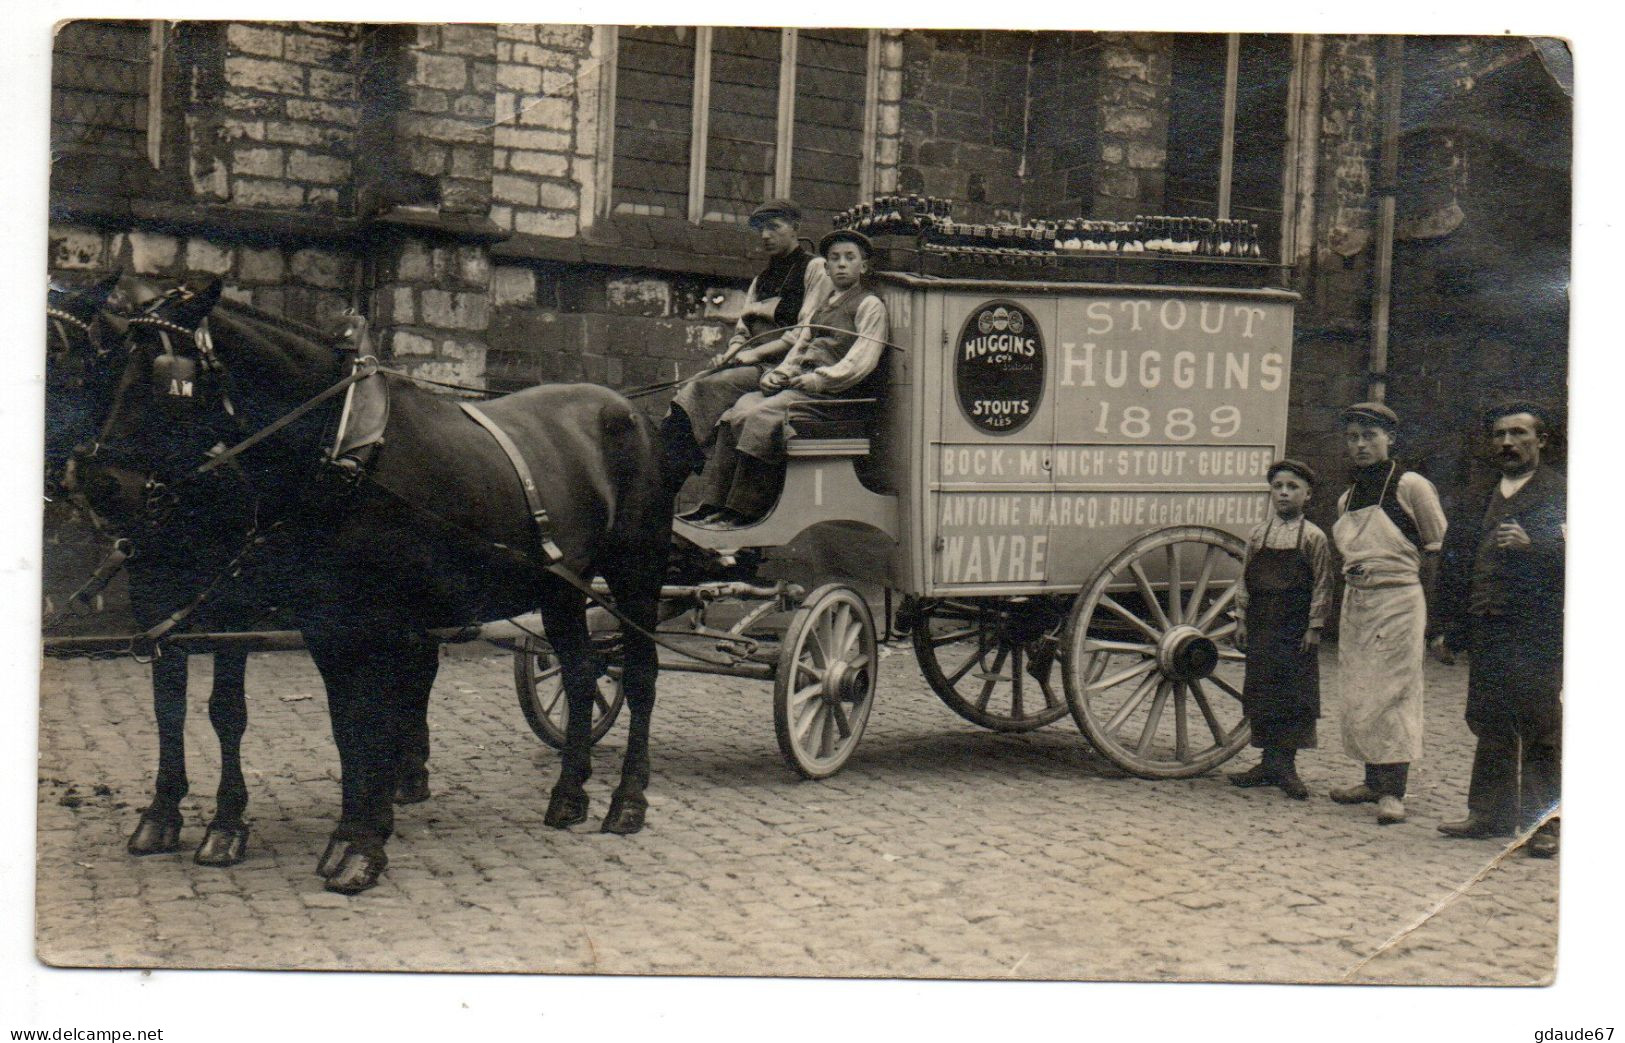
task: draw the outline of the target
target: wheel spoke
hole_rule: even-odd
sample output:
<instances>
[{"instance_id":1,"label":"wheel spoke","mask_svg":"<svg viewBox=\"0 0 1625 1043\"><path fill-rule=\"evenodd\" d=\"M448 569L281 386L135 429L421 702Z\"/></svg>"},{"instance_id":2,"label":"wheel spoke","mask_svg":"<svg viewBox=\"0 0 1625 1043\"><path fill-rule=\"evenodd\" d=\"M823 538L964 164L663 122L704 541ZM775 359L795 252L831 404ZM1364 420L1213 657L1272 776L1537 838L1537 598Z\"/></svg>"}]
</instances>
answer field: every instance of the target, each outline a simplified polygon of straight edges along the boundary
<instances>
[{"instance_id":1,"label":"wheel spoke","mask_svg":"<svg viewBox=\"0 0 1625 1043\"><path fill-rule=\"evenodd\" d=\"M845 710L839 703L829 703L832 718L842 741L851 737L852 729Z\"/></svg>"},{"instance_id":2,"label":"wheel spoke","mask_svg":"<svg viewBox=\"0 0 1625 1043\"><path fill-rule=\"evenodd\" d=\"M1207 725L1217 744L1221 746L1226 742L1226 737L1208 700L1200 680L1192 680L1191 685L1192 695L1199 709L1206 721Z\"/></svg>"},{"instance_id":3,"label":"wheel spoke","mask_svg":"<svg viewBox=\"0 0 1625 1043\"><path fill-rule=\"evenodd\" d=\"M1240 581L1239 579L1230 584L1214 601L1197 621L1194 625L1199 629L1206 631L1223 611L1228 607L1235 597Z\"/></svg>"},{"instance_id":4,"label":"wheel spoke","mask_svg":"<svg viewBox=\"0 0 1625 1043\"><path fill-rule=\"evenodd\" d=\"M1107 678L1099 679L1085 687L1087 692L1102 692L1155 669L1157 665L1156 659L1146 658L1134 666L1125 669Z\"/></svg>"},{"instance_id":5,"label":"wheel spoke","mask_svg":"<svg viewBox=\"0 0 1625 1043\"><path fill-rule=\"evenodd\" d=\"M1231 647L1221 647L1218 651L1219 658L1225 661L1245 663L1246 659L1245 653Z\"/></svg>"},{"instance_id":6,"label":"wheel spoke","mask_svg":"<svg viewBox=\"0 0 1625 1043\"><path fill-rule=\"evenodd\" d=\"M1208 545L1204 554L1202 564L1197 581L1187 602L1186 618L1195 618L1208 589L1219 547Z\"/></svg>"},{"instance_id":7,"label":"wheel spoke","mask_svg":"<svg viewBox=\"0 0 1625 1043\"><path fill-rule=\"evenodd\" d=\"M930 647L935 648L954 643L979 632L981 628L972 626L946 634L930 638L928 643Z\"/></svg>"},{"instance_id":8,"label":"wheel spoke","mask_svg":"<svg viewBox=\"0 0 1625 1043\"><path fill-rule=\"evenodd\" d=\"M1215 674L1208 677L1210 681L1230 695L1238 700L1242 700L1242 693L1233 686L1218 675Z\"/></svg>"},{"instance_id":9,"label":"wheel spoke","mask_svg":"<svg viewBox=\"0 0 1625 1043\"><path fill-rule=\"evenodd\" d=\"M601 691L595 691L594 696L594 700L602 715L606 715L610 713L611 705L609 701L605 698Z\"/></svg>"},{"instance_id":10,"label":"wheel spoke","mask_svg":"<svg viewBox=\"0 0 1625 1043\"><path fill-rule=\"evenodd\" d=\"M1227 637L1234 633L1237 629L1236 621L1232 620L1215 629L1207 632L1206 636L1212 639L1217 640Z\"/></svg>"},{"instance_id":11,"label":"wheel spoke","mask_svg":"<svg viewBox=\"0 0 1625 1043\"><path fill-rule=\"evenodd\" d=\"M1142 598L1148 606L1157 622L1163 630L1169 629L1171 624L1155 594L1150 582L1138 560L1129 561L1128 567L1134 579Z\"/></svg>"},{"instance_id":12,"label":"wheel spoke","mask_svg":"<svg viewBox=\"0 0 1625 1043\"><path fill-rule=\"evenodd\" d=\"M543 712L547 717L552 718L559 707L564 697L564 687L561 682L554 690L553 696L552 700L548 702Z\"/></svg>"},{"instance_id":13,"label":"wheel spoke","mask_svg":"<svg viewBox=\"0 0 1625 1043\"><path fill-rule=\"evenodd\" d=\"M826 710L823 716L823 723L820 735L818 754L820 758L829 756L834 747L836 730L834 720L834 713L835 707L831 704L825 704Z\"/></svg>"},{"instance_id":14,"label":"wheel spoke","mask_svg":"<svg viewBox=\"0 0 1625 1043\"><path fill-rule=\"evenodd\" d=\"M811 651L804 648L802 658L797 661L796 666L797 672L804 672L820 683L824 680L825 671L813 665L805 656Z\"/></svg>"},{"instance_id":15,"label":"wheel spoke","mask_svg":"<svg viewBox=\"0 0 1625 1043\"><path fill-rule=\"evenodd\" d=\"M815 727L824 716L823 708L828 705L820 700L811 702L805 715L797 722L795 730L796 736L796 745L806 749L808 745L808 741Z\"/></svg>"},{"instance_id":16,"label":"wheel spoke","mask_svg":"<svg viewBox=\"0 0 1625 1043\"><path fill-rule=\"evenodd\" d=\"M1059 705L1059 701L1054 692L1051 683L1047 677L1041 677L1037 679L1039 687L1044 697L1046 709L1050 709Z\"/></svg>"},{"instance_id":17,"label":"wheel spoke","mask_svg":"<svg viewBox=\"0 0 1625 1043\"><path fill-rule=\"evenodd\" d=\"M1011 717L1019 721L1025 717L1023 701L1023 676L1022 649L1019 645L1012 647L1011 657L1012 675Z\"/></svg>"},{"instance_id":18,"label":"wheel spoke","mask_svg":"<svg viewBox=\"0 0 1625 1043\"><path fill-rule=\"evenodd\" d=\"M1173 624L1180 624L1183 620L1183 598L1179 542L1169 543L1166 550L1168 569L1168 597L1169 603L1168 616Z\"/></svg>"},{"instance_id":19,"label":"wheel spoke","mask_svg":"<svg viewBox=\"0 0 1625 1043\"><path fill-rule=\"evenodd\" d=\"M1155 655L1157 648L1156 644L1112 641L1092 638L1085 638L1083 651L1091 653L1103 653L1116 652L1131 653L1139 655Z\"/></svg>"},{"instance_id":20,"label":"wheel spoke","mask_svg":"<svg viewBox=\"0 0 1625 1043\"><path fill-rule=\"evenodd\" d=\"M804 705L807 700L818 695L822 689L822 683L820 682L805 687L796 691L789 700L790 707L795 710Z\"/></svg>"},{"instance_id":21,"label":"wheel spoke","mask_svg":"<svg viewBox=\"0 0 1625 1043\"><path fill-rule=\"evenodd\" d=\"M1187 715L1187 689L1185 683L1175 683L1174 688L1176 740L1175 747L1176 759L1183 763L1189 760L1189 741Z\"/></svg>"},{"instance_id":22,"label":"wheel spoke","mask_svg":"<svg viewBox=\"0 0 1625 1043\"><path fill-rule=\"evenodd\" d=\"M947 677L948 686L953 687L974 667L980 663L982 653L980 651L972 655L951 675Z\"/></svg>"},{"instance_id":23,"label":"wheel spoke","mask_svg":"<svg viewBox=\"0 0 1625 1043\"><path fill-rule=\"evenodd\" d=\"M1145 634L1154 642L1160 640L1162 634L1141 618L1130 611L1109 595L1102 594L1099 599L1099 605L1107 609Z\"/></svg>"},{"instance_id":24,"label":"wheel spoke","mask_svg":"<svg viewBox=\"0 0 1625 1043\"><path fill-rule=\"evenodd\" d=\"M1159 675L1151 675L1142 680L1130 697L1113 715L1105 728L1107 734L1114 735L1140 705L1158 683Z\"/></svg>"},{"instance_id":25,"label":"wheel spoke","mask_svg":"<svg viewBox=\"0 0 1625 1043\"><path fill-rule=\"evenodd\" d=\"M1000 650L993 663L989 669L977 703L978 710L985 711L998 682L1003 679L999 672L1008 658L1009 648L1001 646Z\"/></svg>"},{"instance_id":26,"label":"wheel spoke","mask_svg":"<svg viewBox=\"0 0 1625 1043\"><path fill-rule=\"evenodd\" d=\"M1157 692L1147 716L1147 720L1135 750L1136 754L1143 757L1147 754L1151 746L1164 709L1171 686L1170 682L1161 682L1157 688Z\"/></svg>"}]
</instances>

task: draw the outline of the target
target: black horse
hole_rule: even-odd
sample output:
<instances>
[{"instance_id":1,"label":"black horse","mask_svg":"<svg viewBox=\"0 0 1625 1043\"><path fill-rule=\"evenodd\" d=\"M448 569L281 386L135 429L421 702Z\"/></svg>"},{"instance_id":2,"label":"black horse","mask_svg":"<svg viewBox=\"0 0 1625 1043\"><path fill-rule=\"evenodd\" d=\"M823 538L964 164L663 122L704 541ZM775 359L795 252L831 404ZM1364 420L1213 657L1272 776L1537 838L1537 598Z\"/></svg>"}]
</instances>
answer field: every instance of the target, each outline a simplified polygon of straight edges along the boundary
<instances>
[{"instance_id":1,"label":"black horse","mask_svg":"<svg viewBox=\"0 0 1625 1043\"><path fill-rule=\"evenodd\" d=\"M47 300L46 479L48 497L68 486L84 492L86 483L76 481L76 473L100 456L106 431L124 394L139 393L121 384L135 375L127 364L127 316L109 308L109 297L115 292L139 305L159 297L159 289L135 279L120 287L117 273L90 286L51 285ZM162 622L207 587L238 550L252 522L253 502L239 497L176 497L155 511L137 496L121 497L104 473L98 501L107 515L96 519L131 543L126 571L132 616L143 630ZM189 656L168 649L151 663L154 715L160 741L153 797L127 842L129 853L142 856L179 850L183 823L180 804L189 791L184 728L188 710ZM245 859L248 834L244 816L249 800L239 752L248 721L245 688L247 652L230 648L216 652L208 713L221 750L221 767L215 813L193 858L200 865L226 867ZM242 630L263 616L266 607L235 584L231 584L189 618L191 629ZM197 382L196 415L175 417L187 442L213 430L229 438L232 426L206 381ZM404 763L395 799L403 804L428 799L426 730L421 755ZM114 444L107 451L115 456L131 448Z\"/></svg>"},{"instance_id":2,"label":"black horse","mask_svg":"<svg viewBox=\"0 0 1625 1043\"><path fill-rule=\"evenodd\" d=\"M342 395L287 423L288 416L346 378L353 358L316 331L219 298L218 281L173 292L130 324L130 365L98 454L80 469L92 500L117 502L124 512L186 510L189 525L233 527L231 503L252 503L258 545L246 554L255 592L288 607L325 682L342 775L342 815L317 868L330 890L353 894L374 886L385 866L398 764L411 753L439 656L427 630L511 617L540 608L549 642L560 659L569 708L566 751L543 821L560 829L586 819L592 706L599 668L589 644L583 595L564 576L603 576L623 614L646 631L654 629L672 513L653 426L617 393L594 385L543 386L481 404L520 454L534 479L560 561L551 568L515 466L497 440L447 396L426 392L407 379L385 374L390 417L380 445L364 468L339 468L325 457ZM606 832L631 833L643 827L657 661L653 640L634 630L625 635L623 685L631 712L631 731L621 780L602 825ZM204 473L204 461L241 438L220 438L219 420L180 422L163 392L180 356L191 359L194 372L213 372L239 433L276 432ZM210 336L195 336L207 318Z\"/></svg>"}]
</instances>

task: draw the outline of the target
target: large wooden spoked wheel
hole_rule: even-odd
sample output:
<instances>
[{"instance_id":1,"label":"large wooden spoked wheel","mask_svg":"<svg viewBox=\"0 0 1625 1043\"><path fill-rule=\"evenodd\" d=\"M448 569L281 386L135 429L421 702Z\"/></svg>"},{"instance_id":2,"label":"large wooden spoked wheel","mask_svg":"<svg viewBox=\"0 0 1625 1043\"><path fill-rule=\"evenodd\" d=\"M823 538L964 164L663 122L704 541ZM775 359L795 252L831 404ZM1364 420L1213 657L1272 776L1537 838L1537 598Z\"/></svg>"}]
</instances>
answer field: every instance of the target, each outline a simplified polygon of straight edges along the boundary
<instances>
[{"instance_id":1,"label":"large wooden spoked wheel","mask_svg":"<svg viewBox=\"0 0 1625 1043\"><path fill-rule=\"evenodd\" d=\"M1179 778L1202 774L1239 752L1251 737L1240 703L1244 655L1234 648L1234 598L1241 579L1244 544L1234 536L1215 529L1191 526L1158 530L1137 538L1106 564L1076 599L1063 641L1065 690L1074 719L1099 751L1124 770L1146 778Z\"/></svg>"},{"instance_id":2,"label":"large wooden spoked wheel","mask_svg":"<svg viewBox=\"0 0 1625 1043\"><path fill-rule=\"evenodd\" d=\"M782 643L775 681L774 716L778 744L788 766L810 780L826 778L841 770L856 748L865 729L874 699L878 662L875 622L866 601L854 589L840 584L828 584L813 590L792 618Z\"/></svg>"},{"instance_id":3,"label":"large wooden spoked wheel","mask_svg":"<svg viewBox=\"0 0 1625 1043\"><path fill-rule=\"evenodd\" d=\"M955 599L922 599L915 608L911 640L923 675L939 697L961 717L983 727L1002 732L1026 732L1048 725L1065 715L1069 708L1057 680L1055 633L1065 619L1065 604L1048 599L963 598Z\"/></svg>"},{"instance_id":4,"label":"large wooden spoked wheel","mask_svg":"<svg viewBox=\"0 0 1625 1043\"><path fill-rule=\"evenodd\" d=\"M520 707L532 731L550 747L561 750L565 747L568 709L558 657L542 642L528 638L514 654L514 676ZM624 703L619 664L606 659L605 673L598 678L598 689L593 702L591 740L595 745L612 728Z\"/></svg>"}]
</instances>

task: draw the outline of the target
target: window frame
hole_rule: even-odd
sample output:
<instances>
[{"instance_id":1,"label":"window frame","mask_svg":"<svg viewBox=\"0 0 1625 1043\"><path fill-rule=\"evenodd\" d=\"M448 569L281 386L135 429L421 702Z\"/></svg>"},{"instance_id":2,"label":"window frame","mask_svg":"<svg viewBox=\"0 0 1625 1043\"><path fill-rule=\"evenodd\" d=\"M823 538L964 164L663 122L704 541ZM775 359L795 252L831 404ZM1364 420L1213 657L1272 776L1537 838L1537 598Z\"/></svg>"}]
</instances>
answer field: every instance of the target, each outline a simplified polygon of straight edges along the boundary
<instances>
[{"instance_id":1,"label":"window frame","mask_svg":"<svg viewBox=\"0 0 1625 1043\"><path fill-rule=\"evenodd\" d=\"M1280 223L1276 259L1287 264L1296 243L1302 155L1306 135L1304 105L1307 71L1305 58L1307 37L1301 34L1288 34L1289 67L1284 102L1284 142L1281 154ZM1224 82L1220 123L1220 146L1219 167L1214 176L1216 220L1226 220L1232 217L1235 171L1236 127L1240 81L1240 54L1243 37L1251 34L1225 33Z\"/></svg>"},{"instance_id":2,"label":"window frame","mask_svg":"<svg viewBox=\"0 0 1625 1043\"><path fill-rule=\"evenodd\" d=\"M711 96L711 63L714 26L697 26L694 51L691 131L686 215L679 219L695 225L729 223L706 219L706 161L709 145ZM598 109L597 161L595 165L594 220L629 216L615 212L614 186L619 26L600 26L603 41ZM781 45L777 102L773 194L779 197L792 196L796 94L800 30L787 26L779 29ZM865 29L866 49L864 105L858 198L867 198L873 193L878 125L881 29Z\"/></svg>"}]
</instances>

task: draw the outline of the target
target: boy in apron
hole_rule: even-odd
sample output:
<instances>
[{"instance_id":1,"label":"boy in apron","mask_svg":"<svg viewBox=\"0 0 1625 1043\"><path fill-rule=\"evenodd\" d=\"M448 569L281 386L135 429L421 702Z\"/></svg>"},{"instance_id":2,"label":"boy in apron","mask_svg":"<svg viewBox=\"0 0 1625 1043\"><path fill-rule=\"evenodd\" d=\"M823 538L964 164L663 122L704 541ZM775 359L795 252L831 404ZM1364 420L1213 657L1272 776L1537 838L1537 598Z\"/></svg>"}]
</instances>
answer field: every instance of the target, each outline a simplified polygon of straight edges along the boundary
<instances>
[{"instance_id":1,"label":"boy in apron","mask_svg":"<svg viewBox=\"0 0 1625 1043\"><path fill-rule=\"evenodd\" d=\"M1365 765L1365 782L1330 790L1332 800L1347 804L1376 803L1379 825L1405 821L1404 801L1409 764L1421 756L1423 729L1423 666L1434 582L1447 523L1434 486L1421 475L1403 470L1390 457L1399 418L1382 403L1366 402L1343 411L1345 445L1354 468L1354 482L1341 498L1332 536L1343 559L1345 590L1340 620L1339 667L1343 704L1342 733L1345 752Z\"/></svg>"},{"instance_id":2,"label":"boy in apron","mask_svg":"<svg viewBox=\"0 0 1625 1043\"><path fill-rule=\"evenodd\" d=\"M1315 747L1319 703L1318 649L1332 595L1332 564L1326 534L1302 515L1315 483L1315 473L1303 462L1286 459L1273 464L1267 471L1274 516L1254 529L1247 542L1243 583L1236 594L1236 646L1248 654L1242 701L1252 729L1252 745L1263 750L1260 762L1249 770L1228 776L1231 784L1241 787L1276 785L1290 798L1301 800L1309 795L1295 768L1296 750Z\"/></svg>"}]
</instances>

